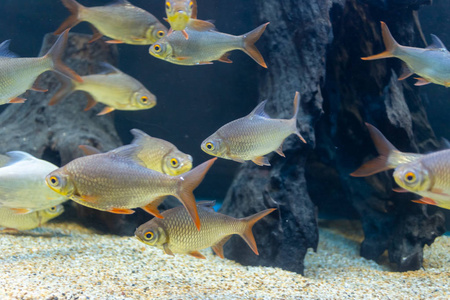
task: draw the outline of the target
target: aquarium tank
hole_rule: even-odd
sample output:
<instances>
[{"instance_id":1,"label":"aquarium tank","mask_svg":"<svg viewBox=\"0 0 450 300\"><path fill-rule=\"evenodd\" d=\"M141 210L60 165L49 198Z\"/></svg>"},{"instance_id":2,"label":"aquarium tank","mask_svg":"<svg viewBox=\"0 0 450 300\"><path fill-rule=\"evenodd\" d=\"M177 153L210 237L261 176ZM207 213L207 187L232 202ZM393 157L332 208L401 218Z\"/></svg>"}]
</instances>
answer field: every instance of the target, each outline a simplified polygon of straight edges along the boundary
<instances>
[{"instance_id":1,"label":"aquarium tank","mask_svg":"<svg viewBox=\"0 0 450 300\"><path fill-rule=\"evenodd\" d=\"M450 112L450 16L450 2L443 0L245 0L153 0L1 0L0 5L0 242L0 299L449 299L450 249L450 131L447 120Z\"/></svg>"}]
</instances>

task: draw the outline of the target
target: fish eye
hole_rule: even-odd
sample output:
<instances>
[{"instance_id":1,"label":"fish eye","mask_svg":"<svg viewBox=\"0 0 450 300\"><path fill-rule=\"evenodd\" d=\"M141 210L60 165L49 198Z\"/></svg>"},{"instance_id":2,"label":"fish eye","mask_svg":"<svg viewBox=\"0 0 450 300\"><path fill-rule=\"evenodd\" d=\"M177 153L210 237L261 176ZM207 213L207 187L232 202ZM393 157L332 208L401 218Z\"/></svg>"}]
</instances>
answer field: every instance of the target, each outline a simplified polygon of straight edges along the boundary
<instances>
[{"instance_id":1,"label":"fish eye","mask_svg":"<svg viewBox=\"0 0 450 300\"><path fill-rule=\"evenodd\" d=\"M171 5L170 2L166 2L166 9L169 10L171 9Z\"/></svg>"},{"instance_id":2,"label":"fish eye","mask_svg":"<svg viewBox=\"0 0 450 300\"><path fill-rule=\"evenodd\" d=\"M57 177L55 176L51 176L50 179L49 178L51 184L55 186L58 185L59 181Z\"/></svg>"},{"instance_id":3,"label":"fish eye","mask_svg":"<svg viewBox=\"0 0 450 300\"><path fill-rule=\"evenodd\" d=\"M54 206L48 209L52 212L54 212L58 209L56 208L58 207Z\"/></svg>"},{"instance_id":4,"label":"fish eye","mask_svg":"<svg viewBox=\"0 0 450 300\"><path fill-rule=\"evenodd\" d=\"M207 145L205 145L208 150L214 150L214 148L215 148L213 143L209 142L207 143L205 144Z\"/></svg>"},{"instance_id":5,"label":"fish eye","mask_svg":"<svg viewBox=\"0 0 450 300\"><path fill-rule=\"evenodd\" d=\"M163 30L159 30L157 33L157 35L160 39L161 38L165 36L165 32Z\"/></svg>"},{"instance_id":6,"label":"fish eye","mask_svg":"<svg viewBox=\"0 0 450 300\"><path fill-rule=\"evenodd\" d=\"M153 232L149 231L144 234L144 239L146 240L150 240L152 239L154 235Z\"/></svg>"},{"instance_id":7,"label":"fish eye","mask_svg":"<svg viewBox=\"0 0 450 300\"><path fill-rule=\"evenodd\" d=\"M179 165L179 163L177 159L176 158L172 158L170 161L172 167L178 167Z\"/></svg>"},{"instance_id":8,"label":"fish eye","mask_svg":"<svg viewBox=\"0 0 450 300\"><path fill-rule=\"evenodd\" d=\"M407 181L405 182L412 183L415 181L416 181L416 176L413 172L409 172L405 174L404 179Z\"/></svg>"},{"instance_id":9,"label":"fish eye","mask_svg":"<svg viewBox=\"0 0 450 300\"><path fill-rule=\"evenodd\" d=\"M194 5L192 0L191 2L190 0L189 7L192 11Z\"/></svg>"},{"instance_id":10,"label":"fish eye","mask_svg":"<svg viewBox=\"0 0 450 300\"><path fill-rule=\"evenodd\" d=\"M148 97L146 96L142 96L141 98L141 102L144 104L148 103Z\"/></svg>"},{"instance_id":11,"label":"fish eye","mask_svg":"<svg viewBox=\"0 0 450 300\"><path fill-rule=\"evenodd\" d=\"M161 46L159 44L155 44L153 48L156 53L159 53L161 50Z\"/></svg>"}]
</instances>

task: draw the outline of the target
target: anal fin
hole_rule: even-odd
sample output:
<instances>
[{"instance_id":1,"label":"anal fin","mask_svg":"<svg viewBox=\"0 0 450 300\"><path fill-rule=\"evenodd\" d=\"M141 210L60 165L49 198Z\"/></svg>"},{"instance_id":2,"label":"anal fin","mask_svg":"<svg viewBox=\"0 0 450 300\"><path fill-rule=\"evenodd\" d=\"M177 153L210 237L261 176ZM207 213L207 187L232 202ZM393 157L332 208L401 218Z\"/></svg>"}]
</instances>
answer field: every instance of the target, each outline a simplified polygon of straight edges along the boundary
<instances>
[{"instance_id":1,"label":"anal fin","mask_svg":"<svg viewBox=\"0 0 450 300\"><path fill-rule=\"evenodd\" d=\"M423 78L418 77L414 78L417 79L417 82L413 85L417 86L421 86L426 85L431 83L431 82Z\"/></svg>"},{"instance_id":2,"label":"anal fin","mask_svg":"<svg viewBox=\"0 0 450 300\"><path fill-rule=\"evenodd\" d=\"M164 218L160 213L157 207L158 207L161 202L157 201L153 201L145 206L141 207L143 210L152 215L158 218L162 219ZM164 198L161 199L164 200Z\"/></svg>"},{"instance_id":3,"label":"anal fin","mask_svg":"<svg viewBox=\"0 0 450 300\"><path fill-rule=\"evenodd\" d=\"M97 104L97 101L95 101L91 94L87 93L85 93L86 95L87 101L86 108L85 106L84 111L88 111L89 110Z\"/></svg>"},{"instance_id":4,"label":"anal fin","mask_svg":"<svg viewBox=\"0 0 450 300\"><path fill-rule=\"evenodd\" d=\"M229 52L228 52L224 54L217 60L224 63L232 63L232 61L228 58L230 54Z\"/></svg>"},{"instance_id":5,"label":"anal fin","mask_svg":"<svg viewBox=\"0 0 450 300\"><path fill-rule=\"evenodd\" d=\"M270 164L267 157L263 156L259 156L252 159L252 161L256 164L260 166L270 166Z\"/></svg>"},{"instance_id":6,"label":"anal fin","mask_svg":"<svg viewBox=\"0 0 450 300\"><path fill-rule=\"evenodd\" d=\"M9 103L25 103L25 102L27 99L20 97L16 97L14 98L9 100Z\"/></svg>"},{"instance_id":7,"label":"anal fin","mask_svg":"<svg viewBox=\"0 0 450 300\"><path fill-rule=\"evenodd\" d=\"M403 80L411 76L413 73L406 64L403 64L402 67L402 72L399 78L397 79L399 80Z\"/></svg>"},{"instance_id":8,"label":"anal fin","mask_svg":"<svg viewBox=\"0 0 450 300\"><path fill-rule=\"evenodd\" d=\"M434 200L430 198L425 197L417 200L412 200L412 202L423 204L436 205L438 204L434 201Z\"/></svg>"},{"instance_id":9,"label":"anal fin","mask_svg":"<svg viewBox=\"0 0 450 300\"><path fill-rule=\"evenodd\" d=\"M223 249L224 244L231 238L231 235L224 238L217 243L211 247L216 254L218 256L223 259L224 258Z\"/></svg>"},{"instance_id":10,"label":"anal fin","mask_svg":"<svg viewBox=\"0 0 450 300\"><path fill-rule=\"evenodd\" d=\"M132 214L136 211L130 209L120 208L113 208L109 210L106 210L111 213L118 214Z\"/></svg>"},{"instance_id":11,"label":"anal fin","mask_svg":"<svg viewBox=\"0 0 450 300\"><path fill-rule=\"evenodd\" d=\"M276 153L283 157L285 157L285 155L282 150L282 143L277 150L275 150Z\"/></svg>"},{"instance_id":12,"label":"anal fin","mask_svg":"<svg viewBox=\"0 0 450 300\"><path fill-rule=\"evenodd\" d=\"M91 24L90 23L90 27L93 32L92 38L90 39L88 43L92 43L103 37L103 34L101 33L100 32L96 27Z\"/></svg>"},{"instance_id":13,"label":"anal fin","mask_svg":"<svg viewBox=\"0 0 450 300\"><path fill-rule=\"evenodd\" d=\"M107 106L103 108L102 111L101 111L96 115L99 116L104 115L109 113L115 110L115 108Z\"/></svg>"}]
</instances>

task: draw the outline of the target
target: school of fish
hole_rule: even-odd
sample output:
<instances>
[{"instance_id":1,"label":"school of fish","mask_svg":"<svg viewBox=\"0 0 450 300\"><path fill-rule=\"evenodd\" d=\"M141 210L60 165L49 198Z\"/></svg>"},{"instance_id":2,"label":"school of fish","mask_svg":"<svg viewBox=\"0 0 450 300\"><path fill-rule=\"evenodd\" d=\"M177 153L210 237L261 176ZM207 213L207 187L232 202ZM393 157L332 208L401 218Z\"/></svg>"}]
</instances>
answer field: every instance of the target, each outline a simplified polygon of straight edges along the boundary
<instances>
[{"instance_id":1,"label":"school of fish","mask_svg":"<svg viewBox=\"0 0 450 300\"><path fill-rule=\"evenodd\" d=\"M62 214L64 210L63 203L69 199L87 207L116 214L133 214L138 207L155 217L136 229L135 236L140 242L162 249L167 255L186 254L199 258L206 258L198 251L210 247L219 257L224 258L223 247L232 235L236 234L242 237L255 254L259 254L252 230L255 223L273 212L276 208L267 208L251 216L240 219L214 212L214 201L196 201L193 192L200 184L218 157L241 163L251 161L260 167L271 166L267 156L273 151L285 158L282 148L284 140L293 134L306 143L297 126L301 95L297 91L294 97L292 118L280 119L269 116L265 111L266 101L261 102L248 115L225 124L204 140L200 146L203 151L215 157L194 167L192 156L181 151L172 143L149 135L138 129L131 130L134 139L131 143L104 153L90 145L79 145L85 155L59 167L17 149L0 156L0 227L16 230L33 229ZM242 35L233 35L218 31L212 22L197 19L198 7L196 0L166 0L164 4L169 30L152 14L124 0L117 0L109 5L88 7L73 0L60 0L71 14L54 32L60 37L43 57L22 58L9 51L10 40L0 43L0 104L25 103L24 93L28 90L47 92L36 84L37 77L48 70L56 73L60 86L51 99L48 105L64 105L65 98L77 91L84 92L87 100L86 111L100 103L104 106L99 115L104 115L116 110L134 111L151 109L157 105L157 97L135 78L104 62L97 62L103 72L80 76L64 64L61 59L68 39L69 30L82 22L88 22L93 32L90 44L104 37L109 44L149 45L149 55L176 65L191 66L211 64L215 61L231 64L230 51L241 50L263 68L269 67L255 45L270 23L265 23ZM350 175L361 177L392 169L395 182L400 186L395 191L415 193L423 197L415 202L450 209L450 149L428 154L405 153L398 151L375 126L365 123L380 156L365 163ZM433 44L424 49L399 45L392 36L386 24L381 21L381 31L386 51L361 59L372 60L393 57L401 59L405 64L400 81L414 74L418 74L416 85L435 84L450 87L450 54L438 37L432 35ZM167 196L175 196L183 205L161 212L157 209Z\"/></svg>"}]
</instances>

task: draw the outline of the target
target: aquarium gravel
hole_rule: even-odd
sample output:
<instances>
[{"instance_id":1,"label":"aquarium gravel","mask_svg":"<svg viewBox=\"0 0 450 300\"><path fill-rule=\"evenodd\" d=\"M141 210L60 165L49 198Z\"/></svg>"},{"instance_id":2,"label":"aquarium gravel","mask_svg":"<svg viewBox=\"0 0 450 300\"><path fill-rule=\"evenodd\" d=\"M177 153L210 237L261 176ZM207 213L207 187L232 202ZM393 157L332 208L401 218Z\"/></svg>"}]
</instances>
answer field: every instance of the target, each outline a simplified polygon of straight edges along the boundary
<instances>
[{"instance_id":1,"label":"aquarium gravel","mask_svg":"<svg viewBox=\"0 0 450 300\"><path fill-rule=\"evenodd\" d=\"M317 253L310 251L305 260L305 276L275 268L243 266L232 261L216 257L209 248L201 251L207 258L203 260L185 255L167 256L162 250L146 246L134 238L99 234L72 223L53 223L32 231L28 234L3 234L1 246L0 299L233 299L386 299L448 299L450 295L450 268L448 264L450 260L450 238L446 236L438 237L431 247L425 247L423 270L402 273L389 271L390 266L361 258L359 254L360 229L351 222L321 223L319 247Z\"/></svg>"}]
</instances>

